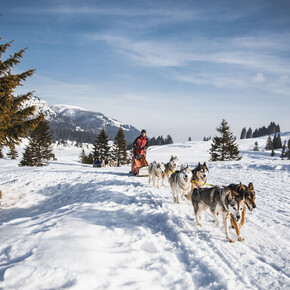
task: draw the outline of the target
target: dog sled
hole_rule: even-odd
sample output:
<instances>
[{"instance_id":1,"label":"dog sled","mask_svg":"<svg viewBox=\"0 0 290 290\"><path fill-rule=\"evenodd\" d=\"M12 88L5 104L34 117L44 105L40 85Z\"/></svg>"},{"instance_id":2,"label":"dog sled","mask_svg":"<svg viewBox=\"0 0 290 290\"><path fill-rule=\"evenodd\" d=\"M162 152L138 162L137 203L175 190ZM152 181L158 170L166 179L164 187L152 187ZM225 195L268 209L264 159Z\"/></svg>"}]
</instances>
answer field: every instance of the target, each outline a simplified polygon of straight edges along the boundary
<instances>
[{"instance_id":1,"label":"dog sled","mask_svg":"<svg viewBox=\"0 0 290 290\"><path fill-rule=\"evenodd\" d=\"M132 161L132 166L131 173L136 176L140 177L144 177L149 176L149 165L144 155L139 154L139 155L134 156L133 154Z\"/></svg>"}]
</instances>

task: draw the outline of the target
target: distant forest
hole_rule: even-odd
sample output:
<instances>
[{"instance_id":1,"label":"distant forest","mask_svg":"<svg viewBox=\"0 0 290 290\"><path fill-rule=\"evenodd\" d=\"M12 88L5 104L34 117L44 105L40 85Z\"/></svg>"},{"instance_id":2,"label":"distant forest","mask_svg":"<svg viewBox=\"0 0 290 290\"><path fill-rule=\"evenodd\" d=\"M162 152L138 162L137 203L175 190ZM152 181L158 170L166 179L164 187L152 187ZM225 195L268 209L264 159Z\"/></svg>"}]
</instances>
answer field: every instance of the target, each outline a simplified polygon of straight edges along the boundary
<instances>
[{"instance_id":1,"label":"distant forest","mask_svg":"<svg viewBox=\"0 0 290 290\"><path fill-rule=\"evenodd\" d=\"M280 127L278 123L276 126L275 122L271 122L269 126L268 127L264 126L253 131L252 131L251 127L247 130L245 127L242 129L240 139L243 139L254 138L269 135L280 132Z\"/></svg>"},{"instance_id":2,"label":"distant forest","mask_svg":"<svg viewBox=\"0 0 290 290\"><path fill-rule=\"evenodd\" d=\"M162 135L160 136L156 137L158 138L153 137L150 139L149 140L149 146L153 146L155 145L159 146L169 144L173 144L173 140L171 136L169 135L168 134L166 138L165 139ZM128 145L127 148L129 150L133 148L133 143L132 143Z\"/></svg>"}]
</instances>

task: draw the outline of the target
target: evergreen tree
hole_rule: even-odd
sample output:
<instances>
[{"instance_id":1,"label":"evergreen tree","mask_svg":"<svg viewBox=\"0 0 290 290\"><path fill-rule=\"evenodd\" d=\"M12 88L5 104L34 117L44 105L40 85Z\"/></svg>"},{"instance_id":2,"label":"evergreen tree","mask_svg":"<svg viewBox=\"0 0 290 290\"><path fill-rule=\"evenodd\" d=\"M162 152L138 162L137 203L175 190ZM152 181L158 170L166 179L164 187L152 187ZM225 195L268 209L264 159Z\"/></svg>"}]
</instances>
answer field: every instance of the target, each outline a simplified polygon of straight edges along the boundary
<instances>
[{"instance_id":1,"label":"evergreen tree","mask_svg":"<svg viewBox=\"0 0 290 290\"><path fill-rule=\"evenodd\" d=\"M240 139L246 139L247 132L245 126L242 130L241 134Z\"/></svg>"},{"instance_id":2,"label":"evergreen tree","mask_svg":"<svg viewBox=\"0 0 290 290\"><path fill-rule=\"evenodd\" d=\"M40 114L42 121L38 125L31 133L29 139L29 143L25 149L22 160L19 165L22 166L43 166L48 165L49 160L55 156L52 152L52 137L50 131L49 123L44 119L43 113Z\"/></svg>"},{"instance_id":3,"label":"evergreen tree","mask_svg":"<svg viewBox=\"0 0 290 290\"><path fill-rule=\"evenodd\" d=\"M252 130L251 127L250 127L247 132L246 135L247 140L248 138L252 138L253 136Z\"/></svg>"},{"instance_id":4,"label":"evergreen tree","mask_svg":"<svg viewBox=\"0 0 290 290\"><path fill-rule=\"evenodd\" d=\"M280 156L282 159L286 157L287 157L286 146L286 140L285 140L283 145L282 148L281 156Z\"/></svg>"},{"instance_id":5,"label":"evergreen tree","mask_svg":"<svg viewBox=\"0 0 290 290\"><path fill-rule=\"evenodd\" d=\"M213 138L212 146L210 150L211 158L212 161L238 160L242 159L239 155L238 145L235 142L236 138L234 137L226 120L223 119L220 126L216 129L221 135L221 137L217 137L217 136Z\"/></svg>"},{"instance_id":6,"label":"evergreen tree","mask_svg":"<svg viewBox=\"0 0 290 290\"><path fill-rule=\"evenodd\" d=\"M256 140L255 145L253 149L253 151L259 151L259 146L257 141Z\"/></svg>"},{"instance_id":7,"label":"evergreen tree","mask_svg":"<svg viewBox=\"0 0 290 290\"><path fill-rule=\"evenodd\" d=\"M14 145L12 145L11 147L10 145L10 150L7 154L8 158L12 159L16 159L18 157L18 153L17 150L16 150Z\"/></svg>"},{"instance_id":8,"label":"evergreen tree","mask_svg":"<svg viewBox=\"0 0 290 290\"><path fill-rule=\"evenodd\" d=\"M265 150L272 150L273 148L273 143L271 137L269 136L267 140Z\"/></svg>"},{"instance_id":9,"label":"evergreen tree","mask_svg":"<svg viewBox=\"0 0 290 290\"><path fill-rule=\"evenodd\" d=\"M275 133L273 141L273 147L274 149L278 149L282 148L282 143L280 134L279 133L277 137L276 134L277 133Z\"/></svg>"},{"instance_id":10,"label":"evergreen tree","mask_svg":"<svg viewBox=\"0 0 290 290\"><path fill-rule=\"evenodd\" d=\"M288 141L288 160L290 160L290 138Z\"/></svg>"},{"instance_id":11,"label":"evergreen tree","mask_svg":"<svg viewBox=\"0 0 290 290\"><path fill-rule=\"evenodd\" d=\"M41 119L40 117L34 117L35 107L33 106L23 108L24 103L32 97L32 92L19 96L15 96L14 92L17 87L22 85L22 82L26 80L28 77L32 76L35 70L31 69L19 74L12 74L12 68L19 63L24 54L27 49L23 49L11 55L4 61L1 60L2 56L11 45L13 41L4 44L0 44L0 147L7 146L11 147L12 146L20 143L22 138L26 137L32 129L36 128Z\"/></svg>"},{"instance_id":12,"label":"evergreen tree","mask_svg":"<svg viewBox=\"0 0 290 290\"><path fill-rule=\"evenodd\" d=\"M191 136L190 138L189 136L188 141L192 141Z\"/></svg>"},{"instance_id":13,"label":"evergreen tree","mask_svg":"<svg viewBox=\"0 0 290 290\"><path fill-rule=\"evenodd\" d=\"M116 161L117 161L117 166L123 165L127 164L128 158L126 148L127 150L127 143L125 137L124 131L122 127L120 127L118 131L114 141L115 147L114 153Z\"/></svg>"},{"instance_id":14,"label":"evergreen tree","mask_svg":"<svg viewBox=\"0 0 290 290\"><path fill-rule=\"evenodd\" d=\"M151 145L149 146L153 146L156 145L156 138L154 137L153 136L150 140L149 144Z\"/></svg>"},{"instance_id":15,"label":"evergreen tree","mask_svg":"<svg viewBox=\"0 0 290 290\"><path fill-rule=\"evenodd\" d=\"M164 139L164 144L173 144L173 140L171 136L169 135L168 134L165 140Z\"/></svg>"},{"instance_id":16,"label":"evergreen tree","mask_svg":"<svg viewBox=\"0 0 290 290\"><path fill-rule=\"evenodd\" d=\"M81 153L80 156L80 161L83 165L84 163L85 165L86 161L87 156L86 156L84 148L83 148Z\"/></svg>"},{"instance_id":17,"label":"evergreen tree","mask_svg":"<svg viewBox=\"0 0 290 290\"><path fill-rule=\"evenodd\" d=\"M101 162L104 161L106 161L111 158L110 148L109 143L109 139L104 127L102 129L97 136L94 145L93 154L94 158L98 158Z\"/></svg>"}]
</instances>

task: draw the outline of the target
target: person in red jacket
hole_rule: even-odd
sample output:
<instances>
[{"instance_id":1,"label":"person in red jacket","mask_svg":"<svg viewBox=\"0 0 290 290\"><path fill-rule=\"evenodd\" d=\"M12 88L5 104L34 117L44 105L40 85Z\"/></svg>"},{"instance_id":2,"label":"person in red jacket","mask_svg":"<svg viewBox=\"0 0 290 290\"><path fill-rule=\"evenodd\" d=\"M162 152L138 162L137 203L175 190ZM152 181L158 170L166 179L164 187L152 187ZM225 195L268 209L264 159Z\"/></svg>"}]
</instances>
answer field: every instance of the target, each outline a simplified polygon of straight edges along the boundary
<instances>
[{"instance_id":1,"label":"person in red jacket","mask_svg":"<svg viewBox=\"0 0 290 290\"><path fill-rule=\"evenodd\" d=\"M148 145L148 140L146 136L146 131L144 128L141 132L141 135L135 139L135 140L133 143L133 148L134 146L133 152L134 156L136 159L140 159L144 156L146 156Z\"/></svg>"},{"instance_id":2,"label":"person in red jacket","mask_svg":"<svg viewBox=\"0 0 290 290\"><path fill-rule=\"evenodd\" d=\"M148 140L146 136L146 131L144 128L141 132L141 135L137 137L133 143L133 153L131 173L135 175L137 175L138 169L139 168L143 166L147 166L148 164L147 159L146 161L146 156L148 145Z\"/></svg>"}]
</instances>

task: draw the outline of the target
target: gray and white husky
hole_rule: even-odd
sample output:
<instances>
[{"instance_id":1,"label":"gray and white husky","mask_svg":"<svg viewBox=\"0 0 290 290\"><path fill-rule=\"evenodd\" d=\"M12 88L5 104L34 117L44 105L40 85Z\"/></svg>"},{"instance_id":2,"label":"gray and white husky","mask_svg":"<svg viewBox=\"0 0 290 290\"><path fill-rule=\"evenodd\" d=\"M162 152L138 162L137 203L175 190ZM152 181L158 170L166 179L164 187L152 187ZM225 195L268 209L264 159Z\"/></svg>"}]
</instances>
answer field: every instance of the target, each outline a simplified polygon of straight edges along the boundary
<instances>
[{"instance_id":1,"label":"gray and white husky","mask_svg":"<svg viewBox=\"0 0 290 290\"><path fill-rule=\"evenodd\" d=\"M164 182L166 176L168 180L172 173L174 173L177 169L178 161L179 161L177 156L174 156L172 155L168 163L165 164L165 171L163 175L162 176L162 183L163 187L165 185Z\"/></svg>"},{"instance_id":2,"label":"gray and white husky","mask_svg":"<svg viewBox=\"0 0 290 290\"><path fill-rule=\"evenodd\" d=\"M197 225L201 227L201 215L202 211L210 210L215 220L216 226L220 227L218 215L221 212L223 216L223 221L226 237L229 242L236 242L230 237L227 220L230 215L233 218L238 222L241 216L244 206L244 198L240 196L235 194L230 188L225 186L226 187L215 187L202 189L198 188L195 188L192 193L192 202L194 209Z\"/></svg>"},{"instance_id":3,"label":"gray and white husky","mask_svg":"<svg viewBox=\"0 0 290 290\"><path fill-rule=\"evenodd\" d=\"M169 178L168 180L171 188L174 200L174 202L181 203L181 201L184 195L189 193L191 189L192 171L187 164L186 168L182 165L180 170L175 171Z\"/></svg>"},{"instance_id":4,"label":"gray and white husky","mask_svg":"<svg viewBox=\"0 0 290 290\"><path fill-rule=\"evenodd\" d=\"M149 169L149 185L152 177L153 185L154 187L157 179L157 188L159 188L159 183L165 170L165 166L162 162L160 163L155 161L151 163L150 162Z\"/></svg>"}]
</instances>

